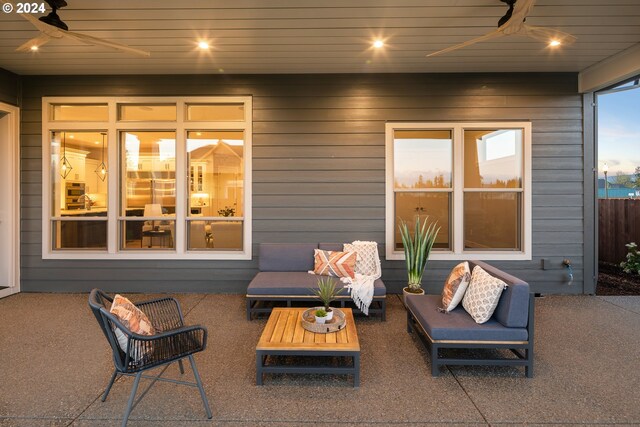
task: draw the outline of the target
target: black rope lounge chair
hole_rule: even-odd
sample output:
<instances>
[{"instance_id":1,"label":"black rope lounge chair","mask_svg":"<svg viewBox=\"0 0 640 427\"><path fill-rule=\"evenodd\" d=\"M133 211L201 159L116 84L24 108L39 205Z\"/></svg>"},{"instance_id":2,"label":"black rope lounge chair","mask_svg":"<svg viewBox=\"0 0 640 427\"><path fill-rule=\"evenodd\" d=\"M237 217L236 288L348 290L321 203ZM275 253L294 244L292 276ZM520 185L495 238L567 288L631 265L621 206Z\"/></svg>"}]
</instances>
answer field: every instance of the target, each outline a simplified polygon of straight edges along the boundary
<instances>
[{"instance_id":1,"label":"black rope lounge chair","mask_svg":"<svg viewBox=\"0 0 640 427\"><path fill-rule=\"evenodd\" d=\"M178 302L173 298L161 298L135 304L146 314L158 334L147 336L133 333L120 322L116 316L110 313L108 308L114 300L100 289L92 289L89 298L89 304L112 350L115 369L101 400L105 401L117 377L123 375L135 377L131 392L121 426L126 426L130 414L133 409L157 381L162 381L191 386L199 388L207 416L210 420L213 416L192 354L205 350L207 340L207 329L201 326L184 326L184 319ZM183 359L188 357L195 379L195 383L164 378L160 378L171 363L178 361L181 374L184 374ZM116 327L128 338L127 350L123 351L120 346L115 331ZM153 380L137 399L135 399L141 377ZM142 375L148 369L165 366L157 376Z\"/></svg>"}]
</instances>

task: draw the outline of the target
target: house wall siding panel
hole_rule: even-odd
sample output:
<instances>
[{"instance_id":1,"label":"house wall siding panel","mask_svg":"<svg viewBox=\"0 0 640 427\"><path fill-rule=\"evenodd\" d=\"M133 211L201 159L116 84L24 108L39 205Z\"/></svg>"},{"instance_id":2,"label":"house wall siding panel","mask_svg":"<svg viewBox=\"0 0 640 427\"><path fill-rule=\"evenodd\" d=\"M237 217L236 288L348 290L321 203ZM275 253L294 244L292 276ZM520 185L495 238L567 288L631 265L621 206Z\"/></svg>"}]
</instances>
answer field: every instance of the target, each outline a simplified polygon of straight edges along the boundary
<instances>
[{"instance_id":1,"label":"house wall siding panel","mask_svg":"<svg viewBox=\"0 0 640 427\"><path fill-rule=\"evenodd\" d=\"M15 74L1 68L0 69L0 102L1 102L17 106L19 106L19 77Z\"/></svg>"},{"instance_id":2,"label":"house wall siding panel","mask_svg":"<svg viewBox=\"0 0 640 427\"><path fill-rule=\"evenodd\" d=\"M582 293L584 212L582 139L583 111L575 73L510 73L506 74L431 74L166 76L23 76L23 114L21 150L22 209L22 288L26 291L85 291L97 285L111 291L144 292L243 292L257 270L257 244L264 242L297 242L375 240L381 243L380 253L384 255L385 193L384 127L386 121L531 120L533 133L532 188L533 260L490 262L530 282L536 293ZM175 96L252 95L254 100L253 217L253 259L249 261L41 260L41 143L41 96ZM424 283L429 292L439 292L453 261L430 261ZM405 281L404 262L383 260L383 278L391 292L399 292ZM570 257L574 267L574 281L570 286L561 260ZM553 269L541 270L542 258L550 258Z\"/></svg>"}]
</instances>

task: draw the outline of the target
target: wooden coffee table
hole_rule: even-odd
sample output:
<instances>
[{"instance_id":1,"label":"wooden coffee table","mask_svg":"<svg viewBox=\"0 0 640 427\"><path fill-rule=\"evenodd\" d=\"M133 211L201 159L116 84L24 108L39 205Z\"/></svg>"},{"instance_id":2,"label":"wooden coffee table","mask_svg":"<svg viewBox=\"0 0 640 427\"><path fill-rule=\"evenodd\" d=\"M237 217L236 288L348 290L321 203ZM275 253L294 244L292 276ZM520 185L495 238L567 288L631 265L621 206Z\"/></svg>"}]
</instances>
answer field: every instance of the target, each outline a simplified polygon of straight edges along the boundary
<instances>
[{"instance_id":1,"label":"wooden coffee table","mask_svg":"<svg viewBox=\"0 0 640 427\"><path fill-rule=\"evenodd\" d=\"M345 315L346 323L344 328L337 332L323 334L311 332L304 329L301 324L302 314L308 308L274 308L271 313L260 339L256 347L256 385L263 385L263 375L267 373L301 373L324 374L338 374L353 375L354 387L359 387L360 377L360 346L351 308L341 308ZM296 356L301 358L310 357L344 357L352 362L346 366L323 366L300 364L266 364L270 356Z\"/></svg>"}]
</instances>

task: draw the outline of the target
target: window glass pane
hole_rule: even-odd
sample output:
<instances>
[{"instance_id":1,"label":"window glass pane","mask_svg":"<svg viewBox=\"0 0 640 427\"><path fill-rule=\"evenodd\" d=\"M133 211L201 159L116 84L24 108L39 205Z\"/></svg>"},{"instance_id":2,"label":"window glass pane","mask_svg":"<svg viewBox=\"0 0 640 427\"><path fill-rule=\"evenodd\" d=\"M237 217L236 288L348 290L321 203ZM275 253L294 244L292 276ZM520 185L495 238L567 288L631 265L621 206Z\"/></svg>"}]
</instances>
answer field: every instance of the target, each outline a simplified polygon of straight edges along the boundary
<instances>
[{"instance_id":1,"label":"window glass pane","mask_svg":"<svg viewBox=\"0 0 640 427\"><path fill-rule=\"evenodd\" d=\"M136 210L145 209L150 205L159 205L162 215L174 215L176 187L175 182L175 163L176 137L175 132L167 131L122 131L120 135L120 143L124 185L121 190L123 214L132 209Z\"/></svg>"},{"instance_id":2,"label":"window glass pane","mask_svg":"<svg viewBox=\"0 0 640 427\"><path fill-rule=\"evenodd\" d=\"M175 104L165 105L151 105L129 104L120 104L118 107L118 119L121 121L175 121L177 118L177 108Z\"/></svg>"},{"instance_id":3,"label":"window glass pane","mask_svg":"<svg viewBox=\"0 0 640 427\"><path fill-rule=\"evenodd\" d=\"M394 189L442 188L451 188L452 176L452 136L450 130L394 130Z\"/></svg>"},{"instance_id":4,"label":"window glass pane","mask_svg":"<svg viewBox=\"0 0 640 427\"><path fill-rule=\"evenodd\" d=\"M122 230L121 249L125 250L156 249L175 249L175 221L167 219L163 214L154 212L154 208L158 205L149 205L144 211L144 217L150 216L155 219L139 220L126 220L121 222Z\"/></svg>"},{"instance_id":5,"label":"window glass pane","mask_svg":"<svg viewBox=\"0 0 640 427\"><path fill-rule=\"evenodd\" d=\"M52 223L52 235L53 249L96 249L107 250L107 221L64 221L54 220Z\"/></svg>"},{"instance_id":6,"label":"window glass pane","mask_svg":"<svg viewBox=\"0 0 640 427\"><path fill-rule=\"evenodd\" d=\"M523 150L523 133L521 129L507 129L497 130L464 130L464 182L466 188L521 188L522 184Z\"/></svg>"},{"instance_id":7,"label":"window glass pane","mask_svg":"<svg viewBox=\"0 0 640 427\"><path fill-rule=\"evenodd\" d=\"M86 104L52 104L52 121L76 121L80 122L93 121L108 121L108 108L107 104L98 104L94 105Z\"/></svg>"},{"instance_id":8,"label":"window glass pane","mask_svg":"<svg viewBox=\"0 0 640 427\"><path fill-rule=\"evenodd\" d=\"M244 131L189 131L187 135L188 183L189 192L187 213L191 216L220 217L240 217L244 215L243 209L244 151Z\"/></svg>"},{"instance_id":9,"label":"window glass pane","mask_svg":"<svg viewBox=\"0 0 640 427\"><path fill-rule=\"evenodd\" d=\"M242 103L237 103L235 104L190 104L186 106L186 116L188 121L243 121L245 117L244 104Z\"/></svg>"},{"instance_id":10,"label":"window glass pane","mask_svg":"<svg viewBox=\"0 0 640 427\"><path fill-rule=\"evenodd\" d=\"M188 249L191 250L205 249L227 251L241 251L243 248L243 221L216 221L194 220L188 222Z\"/></svg>"},{"instance_id":11,"label":"window glass pane","mask_svg":"<svg viewBox=\"0 0 640 427\"><path fill-rule=\"evenodd\" d=\"M106 216L108 203L108 175L109 171L107 155L108 143L106 132L96 131L59 131L51 133L51 154L52 212L52 216Z\"/></svg>"},{"instance_id":12,"label":"window glass pane","mask_svg":"<svg viewBox=\"0 0 640 427\"><path fill-rule=\"evenodd\" d=\"M440 228L434 248L445 249L451 249L451 229L450 225L451 205L451 192L426 193L410 192L399 192L395 194L395 206L396 210L394 249L398 251L403 251L403 245L398 226L401 219L407 223L412 233L415 228L415 223L417 216L422 223L428 216L430 222L436 222Z\"/></svg>"},{"instance_id":13,"label":"window glass pane","mask_svg":"<svg viewBox=\"0 0 640 427\"><path fill-rule=\"evenodd\" d=\"M464 249L483 250L521 250L521 193L503 192L466 192L464 196Z\"/></svg>"}]
</instances>

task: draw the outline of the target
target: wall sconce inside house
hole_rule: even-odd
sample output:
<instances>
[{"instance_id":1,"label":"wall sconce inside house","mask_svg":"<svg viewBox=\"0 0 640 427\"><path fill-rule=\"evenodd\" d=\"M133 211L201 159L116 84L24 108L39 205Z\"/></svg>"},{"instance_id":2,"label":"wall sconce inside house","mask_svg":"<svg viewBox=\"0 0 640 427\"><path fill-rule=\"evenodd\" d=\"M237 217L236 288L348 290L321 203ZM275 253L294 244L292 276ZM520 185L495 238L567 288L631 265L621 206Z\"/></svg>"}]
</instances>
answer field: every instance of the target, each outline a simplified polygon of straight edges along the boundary
<instances>
[{"instance_id":1,"label":"wall sconce inside house","mask_svg":"<svg viewBox=\"0 0 640 427\"><path fill-rule=\"evenodd\" d=\"M563 266L568 269L568 272L567 283L570 287L573 283L574 278L573 273L571 261L568 259L564 259L563 262Z\"/></svg>"},{"instance_id":2,"label":"wall sconce inside house","mask_svg":"<svg viewBox=\"0 0 640 427\"><path fill-rule=\"evenodd\" d=\"M61 176L65 179L70 173L73 168L70 163L66 157L66 143L65 132L62 132L62 136L63 154L61 159L60 160Z\"/></svg>"},{"instance_id":3,"label":"wall sconce inside house","mask_svg":"<svg viewBox=\"0 0 640 427\"><path fill-rule=\"evenodd\" d=\"M104 133L101 133L102 137L102 145L101 162L99 166L94 171L102 181L105 181L108 172L105 164L104 161L105 139L106 133L102 132Z\"/></svg>"}]
</instances>

